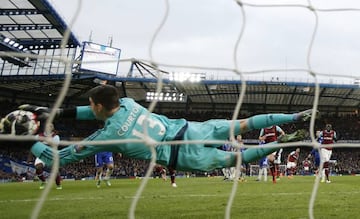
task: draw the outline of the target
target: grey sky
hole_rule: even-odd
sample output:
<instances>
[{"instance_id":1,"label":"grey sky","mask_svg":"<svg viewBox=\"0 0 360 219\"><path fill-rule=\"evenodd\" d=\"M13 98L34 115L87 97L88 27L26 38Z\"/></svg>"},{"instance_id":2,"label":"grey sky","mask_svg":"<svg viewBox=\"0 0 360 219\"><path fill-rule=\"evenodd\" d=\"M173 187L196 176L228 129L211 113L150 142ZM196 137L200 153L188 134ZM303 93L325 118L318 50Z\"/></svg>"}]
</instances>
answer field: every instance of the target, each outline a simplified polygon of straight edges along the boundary
<instances>
[{"instance_id":1,"label":"grey sky","mask_svg":"<svg viewBox=\"0 0 360 219\"><path fill-rule=\"evenodd\" d=\"M155 61L171 64L234 68L233 53L236 41L243 23L240 7L232 0L170 0L170 11L168 19L157 40L154 45L153 56ZM307 69L307 53L315 22L315 16L311 11L303 7L251 7L245 6L246 23L245 30L238 52L238 64L241 71L252 71L264 69L289 69L294 68ZM165 0L133 0L129 1L121 0L83 0L80 14L72 29L80 41L87 41L92 31L92 41L101 44L108 44L109 38L114 37L112 46L122 49L122 59L132 57L136 58L149 59L148 49L150 41L164 14ZM311 65L314 71L336 75L340 74L360 77L360 11L317 12L319 19L319 25L311 56ZM345 8L360 8L360 2L355 0L317 0L310 3L315 7L324 9ZM73 16L78 1L70 0L50 0L56 9L68 23ZM284 77L291 80L298 77L309 78L306 73L286 72L251 75L250 78ZM252 4L298 4L307 5L308 1L294 1L264 0L262 1L245 1ZM336 81L354 79L342 78L335 78ZM217 77L221 77L219 72L213 72ZM320 77L327 81L329 77Z\"/></svg>"}]
</instances>

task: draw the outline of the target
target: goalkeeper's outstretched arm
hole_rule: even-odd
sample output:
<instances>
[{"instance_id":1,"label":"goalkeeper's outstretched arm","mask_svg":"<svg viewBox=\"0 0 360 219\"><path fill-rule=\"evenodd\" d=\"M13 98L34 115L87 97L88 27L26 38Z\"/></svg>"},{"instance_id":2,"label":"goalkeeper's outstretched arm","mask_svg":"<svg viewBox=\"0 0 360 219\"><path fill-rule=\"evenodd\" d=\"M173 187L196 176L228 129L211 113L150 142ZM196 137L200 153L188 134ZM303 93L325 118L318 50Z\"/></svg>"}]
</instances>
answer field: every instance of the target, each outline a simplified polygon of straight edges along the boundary
<instances>
[{"instance_id":1,"label":"goalkeeper's outstretched arm","mask_svg":"<svg viewBox=\"0 0 360 219\"><path fill-rule=\"evenodd\" d=\"M60 108L56 110L56 114L55 117L58 118L73 118L79 120L92 120L96 119L94 114L92 111L90 106L77 106L79 107L67 108ZM51 108L44 107L27 104L25 104L18 107L19 109L32 112L37 115L38 120L42 120L43 121L47 119L49 115L52 110Z\"/></svg>"},{"instance_id":2,"label":"goalkeeper's outstretched arm","mask_svg":"<svg viewBox=\"0 0 360 219\"><path fill-rule=\"evenodd\" d=\"M255 146L257 147L246 149L246 150L242 152L242 163L248 163L256 161L274 152L280 148L278 147L271 148L269 147L265 147ZM271 142L273 143L269 143L266 145L274 144L274 145L278 143L276 142Z\"/></svg>"},{"instance_id":3,"label":"goalkeeper's outstretched arm","mask_svg":"<svg viewBox=\"0 0 360 219\"><path fill-rule=\"evenodd\" d=\"M45 164L50 166L53 164L54 156L54 152L59 154L60 166L63 166L67 164L77 162L85 158L93 155L101 151L103 151L103 147L90 146L86 146L86 150L77 151L77 145L71 145L60 150L55 150L47 145L41 142L36 142L31 148L31 152L37 157L39 157Z\"/></svg>"}]
</instances>

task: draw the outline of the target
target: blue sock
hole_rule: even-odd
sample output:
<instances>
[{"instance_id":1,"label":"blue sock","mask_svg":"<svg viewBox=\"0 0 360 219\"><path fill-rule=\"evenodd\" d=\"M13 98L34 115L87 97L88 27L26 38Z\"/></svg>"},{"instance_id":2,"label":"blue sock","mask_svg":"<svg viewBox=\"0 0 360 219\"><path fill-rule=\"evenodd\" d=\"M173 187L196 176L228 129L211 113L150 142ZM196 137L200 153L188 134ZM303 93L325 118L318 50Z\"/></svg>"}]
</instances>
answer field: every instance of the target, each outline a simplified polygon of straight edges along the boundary
<instances>
[{"instance_id":1,"label":"blue sock","mask_svg":"<svg viewBox=\"0 0 360 219\"><path fill-rule=\"evenodd\" d=\"M286 123L290 123L295 121L295 118L296 114L265 114L261 115L257 115L249 118L247 126L248 130L259 129L269 127L275 125L280 125Z\"/></svg>"}]
</instances>

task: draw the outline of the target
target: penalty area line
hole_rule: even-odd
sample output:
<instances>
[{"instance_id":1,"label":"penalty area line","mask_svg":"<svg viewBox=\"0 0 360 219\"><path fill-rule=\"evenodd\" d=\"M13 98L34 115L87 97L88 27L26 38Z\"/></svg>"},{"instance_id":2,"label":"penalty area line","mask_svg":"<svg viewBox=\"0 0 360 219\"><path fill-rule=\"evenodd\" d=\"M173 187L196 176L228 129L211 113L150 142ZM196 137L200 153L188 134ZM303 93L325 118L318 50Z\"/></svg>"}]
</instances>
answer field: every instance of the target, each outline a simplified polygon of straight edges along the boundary
<instances>
[{"instance_id":1,"label":"penalty area line","mask_svg":"<svg viewBox=\"0 0 360 219\"><path fill-rule=\"evenodd\" d=\"M184 197L182 198L191 197L228 197L228 193L221 195L217 194L211 195L213 194L199 194L169 195L161 195L143 196L139 197L142 199L147 198L169 198ZM71 198L61 197L58 197L54 198L49 198L45 200L48 201L67 201L88 200L102 200L105 198L99 197L79 197ZM290 193L266 193L266 195L286 196L290 196L309 195L312 193L310 192L295 192ZM15 199L11 200L0 200L0 203L5 203L10 202L14 203L19 202L36 202L40 200L38 199ZM343 194L350 195L359 194L360 192L360 191L350 191L348 192L320 192L320 194L328 194L332 195L337 194ZM253 196L257 194L252 193L242 193L238 195L245 196ZM134 196L122 196L118 198L127 199L133 199L136 197Z\"/></svg>"}]
</instances>

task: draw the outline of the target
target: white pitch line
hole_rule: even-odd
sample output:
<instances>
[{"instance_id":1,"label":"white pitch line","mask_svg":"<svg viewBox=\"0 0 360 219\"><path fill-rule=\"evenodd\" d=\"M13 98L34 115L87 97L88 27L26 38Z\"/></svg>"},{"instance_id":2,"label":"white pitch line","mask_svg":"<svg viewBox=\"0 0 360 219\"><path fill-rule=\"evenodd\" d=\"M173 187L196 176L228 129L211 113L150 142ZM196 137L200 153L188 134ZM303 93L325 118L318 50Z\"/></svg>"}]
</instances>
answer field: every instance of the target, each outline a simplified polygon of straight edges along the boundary
<instances>
[{"instance_id":1,"label":"white pitch line","mask_svg":"<svg viewBox=\"0 0 360 219\"><path fill-rule=\"evenodd\" d=\"M154 195L158 198L165 198L186 197L228 197L228 193L224 193L223 195L199 194L194 194L178 195L174 196L170 195ZM65 201L86 200L101 200L105 198L100 197L88 197L66 198L62 198L56 197L58 198L49 198L45 200L48 201ZM264 195L289 196L310 195L311 193L312 192L305 193L301 192L297 192L295 193L267 193ZM21 199L17 200L0 200L0 203L12 202L16 203L17 202L36 202L40 199ZM360 192L360 191L353 191L349 192L322 192L319 194L327 194L331 195L340 194L344 194L348 195L355 194L359 194ZM244 196L253 196L257 194L252 193L242 193L239 195ZM131 199L135 198L135 196L124 196L120 198ZM154 196L152 195L150 196L142 196L139 198L146 198L150 197L153 198Z\"/></svg>"}]
</instances>

